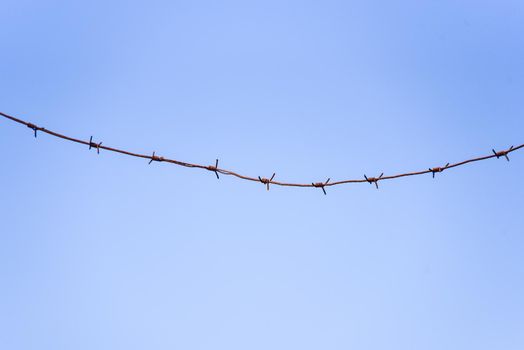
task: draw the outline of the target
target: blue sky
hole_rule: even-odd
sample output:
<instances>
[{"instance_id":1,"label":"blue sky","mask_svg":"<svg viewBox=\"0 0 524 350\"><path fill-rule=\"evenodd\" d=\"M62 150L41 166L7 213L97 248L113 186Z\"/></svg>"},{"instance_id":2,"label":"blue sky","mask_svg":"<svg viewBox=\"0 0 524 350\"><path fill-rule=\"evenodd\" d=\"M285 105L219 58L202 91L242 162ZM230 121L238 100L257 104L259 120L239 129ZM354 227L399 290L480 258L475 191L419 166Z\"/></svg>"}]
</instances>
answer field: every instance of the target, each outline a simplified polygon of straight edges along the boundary
<instances>
[{"instance_id":1,"label":"blue sky","mask_svg":"<svg viewBox=\"0 0 524 350\"><path fill-rule=\"evenodd\" d=\"M34 140L29 129L0 119L0 150L3 162L0 178L0 347L7 349L422 349L522 349L524 345L524 218L522 212L524 156L513 152L510 161L492 159L436 175L383 182L379 191L367 184L330 187L325 197L319 189L272 188L268 194L263 185L198 171L101 152L43 135ZM458 161L523 142L524 40L524 3L520 1L89 1L1 1L0 110L56 131L126 149L205 164L219 158L221 166L254 176L276 174L278 180L307 182L411 171Z\"/></svg>"}]
</instances>

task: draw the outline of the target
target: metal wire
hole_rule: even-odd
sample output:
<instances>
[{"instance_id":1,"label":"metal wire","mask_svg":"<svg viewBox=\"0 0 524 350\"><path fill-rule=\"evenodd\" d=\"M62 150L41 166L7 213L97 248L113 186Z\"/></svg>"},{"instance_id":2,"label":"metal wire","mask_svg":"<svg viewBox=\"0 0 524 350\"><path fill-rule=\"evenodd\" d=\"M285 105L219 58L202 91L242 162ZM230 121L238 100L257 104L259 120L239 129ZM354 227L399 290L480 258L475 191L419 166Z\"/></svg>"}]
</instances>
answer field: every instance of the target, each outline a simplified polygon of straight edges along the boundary
<instances>
[{"instance_id":1,"label":"metal wire","mask_svg":"<svg viewBox=\"0 0 524 350\"><path fill-rule=\"evenodd\" d=\"M503 157L509 162L508 154L518 150L524 148L524 144L513 146L506 150L498 151L492 150L492 154L466 160L456 163L449 163L444 166L440 167L429 168L425 170L385 176L383 172L379 177L369 177L365 174L363 179L350 179L330 182L330 179L324 182L300 183L293 183L277 181L274 180L275 172L270 179L258 176L254 177L243 175L230 170L219 168L217 158L214 165L203 165L190 163L158 156L154 151L152 155L141 154L102 145L102 142L94 143L92 136L89 141L86 141L61 134L9 115L4 113L0 112L0 116L26 126L34 131L35 138L38 131L69 141L89 146L89 149L95 148L98 154L102 150L119 153L134 157L148 159L150 164L153 162L164 162L190 168L197 168L213 172L219 180L219 173L225 175L233 176L244 180L262 183L269 191L269 185L293 187L304 187L321 188L324 194L326 194L325 187L333 186L352 183L367 183L374 184L378 190L378 182L388 180L417 175L430 174L434 177L436 173L439 173L449 169L492 158L499 158Z\"/></svg>"}]
</instances>

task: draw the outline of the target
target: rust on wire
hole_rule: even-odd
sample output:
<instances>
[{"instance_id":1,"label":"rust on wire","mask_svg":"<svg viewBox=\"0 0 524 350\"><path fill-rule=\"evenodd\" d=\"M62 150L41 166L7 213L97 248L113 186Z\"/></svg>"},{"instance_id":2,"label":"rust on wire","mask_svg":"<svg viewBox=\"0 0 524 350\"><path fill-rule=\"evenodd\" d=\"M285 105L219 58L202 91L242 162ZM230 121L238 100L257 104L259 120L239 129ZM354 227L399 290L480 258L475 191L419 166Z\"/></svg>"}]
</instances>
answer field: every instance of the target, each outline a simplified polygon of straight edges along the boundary
<instances>
[{"instance_id":1,"label":"rust on wire","mask_svg":"<svg viewBox=\"0 0 524 350\"><path fill-rule=\"evenodd\" d=\"M451 163L447 163L444 167L439 167L429 168L428 170L432 173L432 177L435 178L435 174L438 173L439 173L447 169L450 164Z\"/></svg>"},{"instance_id":2,"label":"rust on wire","mask_svg":"<svg viewBox=\"0 0 524 350\"><path fill-rule=\"evenodd\" d=\"M426 174L434 175L445 170L484 160L503 157L509 162L508 154L524 148L524 144L516 146L512 146L506 150L496 151L492 148L492 154L475 158L469 159L452 164L448 163L443 167L435 167L425 170L385 176L383 172L379 177L368 177L364 174L364 179L349 179L330 182L330 179L324 182L310 183L295 183L274 181L275 172L270 179L259 177L253 177L240 174L233 171L218 168L218 158L214 166L210 166L195 164L157 156L155 152L151 155L142 154L102 145L102 142L98 143L93 142L92 136L88 141L82 140L58 133L17 118L13 116L0 112L0 116L15 122L26 126L34 131L34 136L37 137L37 131L39 131L64 140L89 146L89 149L96 148L98 154L101 149L112 152L139 158L148 159L150 165L153 161L160 162L166 162L185 167L192 168L196 168L214 172L218 179L220 174L232 176L243 180L255 182L260 182L265 185L268 191L270 184L279 186L292 187L298 187L321 188L326 195L325 187L355 183L367 183L374 184L378 190L378 181L390 180L405 177Z\"/></svg>"},{"instance_id":3,"label":"rust on wire","mask_svg":"<svg viewBox=\"0 0 524 350\"><path fill-rule=\"evenodd\" d=\"M382 174L378 177L369 177L369 178L365 175L364 174L365 179L368 183L372 184L374 183L377 189L379 188L378 183L383 177L384 173L380 173Z\"/></svg>"},{"instance_id":4,"label":"rust on wire","mask_svg":"<svg viewBox=\"0 0 524 350\"><path fill-rule=\"evenodd\" d=\"M505 157L508 162L510 161L509 156L508 158L508 153L510 153L514 148L514 146L511 146L508 150L496 152L493 148L492 151L494 155L495 155L497 159L501 157Z\"/></svg>"},{"instance_id":5,"label":"rust on wire","mask_svg":"<svg viewBox=\"0 0 524 350\"><path fill-rule=\"evenodd\" d=\"M265 178L258 176L258 180L262 183L266 185L267 191L269 191L269 186L272 182L276 174L277 173L273 173L273 174L270 179Z\"/></svg>"},{"instance_id":6,"label":"rust on wire","mask_svg":"<svg viewBox=\"0 0 524 350\"><path fill-rule=\"evenodd\" d=\"M217 178L218 179L219 179L218 168L218 164L219 160L217 158L214 166L212 165L206 167L207 170L212 171L214 172Z\"/></svg>"},{"instance_id":7,"label":"rust on wire","mask_svg":"<svg viewBox=\"0 0 524 350\"><path fill-rule=\"evenodd\" d=\"M325 186L327 186L330 180L330 178L329 178L324 182L322 182L312 183L312 186L317 188L321 188L325 196L327 193L325 189Z\"/></svg>"},{"instance_id":8,"label":"rust on wire","mask_svg":"<svg viewBox=\"0 0 524 350\"><path fill-rule=\"evenodd\" d=\"M154 151L152 155L152 156L148 157L150 158L149 164L150 164L154 161L158 162L162 162L166 160L164 157L156 156L155 151Z\"/></svg>"},{"instance_id":9,"label":"rust on wire","mask_svg":"<svg viewBox=\"0 0 524 350\"><path fill-rule=\"evenodd\" d=\"M100 148L102 144L102 142L97 143L93 142L93 136L90 137L89 146L89 150L93 149L91 148L96 148L98 155L100 152Z\"/></svg>"},{"instance_id":10,"label":"rust on wire","mask_svg":"<svg viewBox=\"0 0 524 350\"><path fill-rule=\"evenodd\" d=\"M27 123L26 126L34 131L34 136L36 139L37 135L37 132L39 128L35 125L31 123Z\"/></svg>"}]
</instances>

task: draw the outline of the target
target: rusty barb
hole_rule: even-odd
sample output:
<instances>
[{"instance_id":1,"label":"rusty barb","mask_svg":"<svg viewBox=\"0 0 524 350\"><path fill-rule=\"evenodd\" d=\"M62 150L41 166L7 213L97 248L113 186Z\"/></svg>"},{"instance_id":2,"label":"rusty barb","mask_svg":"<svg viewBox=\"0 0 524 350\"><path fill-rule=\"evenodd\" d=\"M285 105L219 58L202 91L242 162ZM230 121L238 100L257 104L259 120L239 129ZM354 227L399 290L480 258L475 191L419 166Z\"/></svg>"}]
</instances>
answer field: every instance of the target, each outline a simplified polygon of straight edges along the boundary
<instances>
[{"instance_id":1,"label":"rusty barb","mask_svg":"<svg viewBox=\"0 0 524 350\"><path fill-rule=\"evenodd\" d=\"M427 169L431 172L432 172L432 177L435 178L435 174L443 171L449 167L450 163L448 163L443 167L439 167L431 168Z\"/></svg>"},{"instance_id":2,"label":"rusty barb","mask_svg":"<svg viewBox=\"0 0 524 350\"><path fill-rule=\"evenodd\" d=\"M98 154L102 148L107 151L143 159L149 159L149 165L154 161L159 162L168 162L175 165L184 167L201 169L214 172L218 180L220 174L235 177L242 180L254 182L259 182L265 185L267 190L269 190L270 184L289 187L316 188L320 188L326 196L327 193L325 187L345 184L366 183L374 184L378 190L378 181L414 176L431 173L434 178L436 174L449 169L493 158L499 158L503 157L509 161L509 153L519 150L524 148L524 143L517 146L511 146L509 149L498 152L492 149L493 154L486 155L461 161L456 163L449 163L442 167L427 168L427 170L408 172L385 176L383 172L379 177L368 177L364 175L365 179L346 179L330 182L329 177L325 182L309 183L301 183L274 181L275 173L269 179L260 177L247 176L230 170L218 168L218 158L214 165L205 166L207 165L196 164L168 158L157 156L155 152L151 155L133 152L126 150L106 146L102 146L102 142L97 143L93 141L93 136L88 141L64 135L4 113L0 112L0 116L27 127L33 130L36 138L38 131L67 141L88 146L91 149L96 148Z\"/></svg>"},{"instance_id":3,"label":"rusty barb","mask_svg":"<svg viewBox=\"0 0 524 350\"><path fill-rule=\"evenodd\" d=\"M216 158L216 162L214 166L212 165L206 167L207 170L212 171L214 172L217 178L218 179L219 179L218 168L218 164L219 160L217 159Z\"/></svg>"},{"instance_id":4,"label":"rusty barb","mask_svg":"<svg viewBox=\"0 0 524 350\"><path fill-rule=\"evenodd\" d=\"M276 174L277 173L273 173L273 174L270 179L260 177L259 175L258 177L259 181L264 184L266 185L267 191L269 191L269 186L272 181L274 178Z\"/></svg>"},{"instance_id":5,"label":"rusty barb","mask_svg":"<svg viewBox=\"0 0 524 350\"><path fill-rule=\"evenodd\" d=\"M102 144L102 142L97 143L93 142L93 136L90 137L89 146L89 150L93 149L91 148L96 148L97 150L97 154L100 154L100 147Z\"/></svg>"},{"instance_id":6,"label":"rusty barb","mask_svg":"<svg viewBox=\"0 0 524 350\"><path fill-rule=\"evenodd\" d=\"M31 123L26 123L27 127L33 130L34 130L34 137L36 138L37 136L37 132L40 128L35 125Z\"/></svg>"},{"instance_id":7,"label":"rusty barb","mask_svg":"<svg viewBox=\"0 0 524 350\"><path fill-rule=\"evenodd\" d=\"M316 188L321 188L325 196L326 195L327 195L325 188L326 184L327 186L331 178L328 178L325 182L321 183L323 182L312 183L312 187L313 186Z\"/></svg>"},{"instance_id":8,"label":"rusty barb","mask_svg":"<svg viewBox=\"0 0 524 350\"><path fill-rule=\"evenodd\" d=\"M162 162L166 160L165 159L164 157L156 156L154 151L151 157L150 155L150 160L148 164L150 164L154 161L158 162Z\"/></svg>"},{"instance_id":9,"label":"rusty barb","mask_svg":"<svg viewBox=\"0 0 524 350\"><path fill-rule=\"evenodd\" d=\"M508 153L512 152L514 150L514 146L511 146L508 150L496 152L493 148L492 151L493 152L497 159L501 157L505 157L508 162L510 161L509 156L508 158Z\"/></svg>"},{"instance_id":10,"label":"rusty barb","mask_svg":"<svg viewBox=\"0 0 524 350\"><path fill-rule=\"evenodd\" d=\"M373 184L374 183L377 189L379 188L378 183L383 177L384 173L380 173L382 174L378 177L370 177L368 178L365 174L364 176L367 182L371 184Z\"/></svg>"}]
</instances>

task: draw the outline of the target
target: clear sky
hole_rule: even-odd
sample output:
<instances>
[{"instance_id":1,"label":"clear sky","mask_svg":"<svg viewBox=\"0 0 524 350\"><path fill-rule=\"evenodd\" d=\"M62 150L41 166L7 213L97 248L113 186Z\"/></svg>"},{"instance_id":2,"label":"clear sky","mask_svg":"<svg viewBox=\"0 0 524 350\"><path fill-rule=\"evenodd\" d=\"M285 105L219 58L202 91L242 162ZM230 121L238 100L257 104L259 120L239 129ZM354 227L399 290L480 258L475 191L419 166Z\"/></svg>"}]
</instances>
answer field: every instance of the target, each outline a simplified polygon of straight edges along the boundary
<instances>
[{"instance_id":1,"label":"clear sky","mask_svg":"<svg viewBox=\"0 0 524 350\"><path fill-rule=\"evenodd\" d=\"M382 182L379 191L367 183L329 188L327 197L318 189L270 188L211 173L101 152L42 134L35 140L30 129L0 119L0 349L196 349L231 350L326 349L478 349L524 349L524 185L524 151L511 154L511 162L493 159L437 174ZM254 176L276 174L277 180L309 182L420 170L481 155L524 142L524 2L520 0L303 1L44 1L0 0L0 110L62 133L118 147L207 165L219 157L221 166Z\"/></svg>"}]
</instances>

